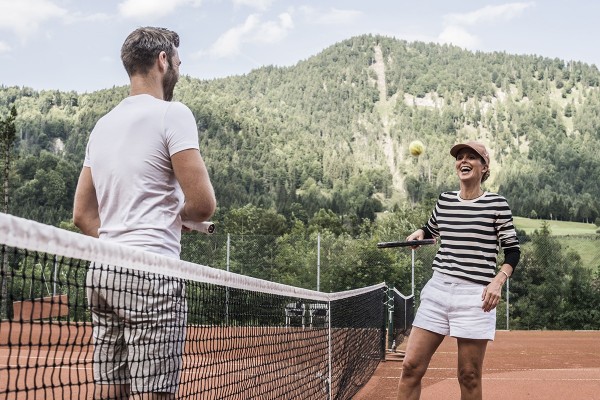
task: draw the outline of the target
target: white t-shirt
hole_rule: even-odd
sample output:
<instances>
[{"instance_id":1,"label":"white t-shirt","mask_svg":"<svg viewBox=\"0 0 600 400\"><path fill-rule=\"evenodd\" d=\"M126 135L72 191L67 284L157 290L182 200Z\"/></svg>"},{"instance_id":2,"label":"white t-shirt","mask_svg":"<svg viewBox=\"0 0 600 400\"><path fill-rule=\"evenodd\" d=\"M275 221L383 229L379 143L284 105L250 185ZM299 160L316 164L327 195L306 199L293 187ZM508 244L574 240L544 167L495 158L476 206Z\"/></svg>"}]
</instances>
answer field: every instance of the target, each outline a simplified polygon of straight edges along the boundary
<instances>
[{"instance_id":1,"label":"white t-shirt","mask_svg":"<svg viewBox=\"0 0 600 400\"><path fill-rule=\"evenodd\" d=\"M188 149L199 149L198 134L195 119L188 107L178 102L167 102L145 94L128 97L98 121L91 134L87 146L84 166L90 167L99 207L100 226L99 231L100 238L173 257L179 257L182 222L179 215L184 203L184 195L175 177L170 157L180 151Z\"/></svg>"}]
</instances>

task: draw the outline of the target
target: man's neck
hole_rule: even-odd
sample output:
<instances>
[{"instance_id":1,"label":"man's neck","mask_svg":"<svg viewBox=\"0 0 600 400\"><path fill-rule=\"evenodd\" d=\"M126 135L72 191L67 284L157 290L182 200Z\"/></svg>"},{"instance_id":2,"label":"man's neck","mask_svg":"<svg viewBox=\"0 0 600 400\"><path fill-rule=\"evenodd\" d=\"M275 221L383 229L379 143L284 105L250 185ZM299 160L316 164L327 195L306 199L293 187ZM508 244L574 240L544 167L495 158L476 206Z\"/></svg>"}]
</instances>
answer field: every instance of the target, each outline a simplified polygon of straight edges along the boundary
<instances>
[{"instance_id":1,"label":"man's neck","mask_svg":"<svg viewBox=\"0 0 600 400\"><path fill-rule=\"evenodd\" d=\"M164 93L162 85L159 79L151 74L142 76L140 75L135 75L130 78L130 96L145 94L150 95L160 100L164 100Z\"/></svg>"}]
</instances>

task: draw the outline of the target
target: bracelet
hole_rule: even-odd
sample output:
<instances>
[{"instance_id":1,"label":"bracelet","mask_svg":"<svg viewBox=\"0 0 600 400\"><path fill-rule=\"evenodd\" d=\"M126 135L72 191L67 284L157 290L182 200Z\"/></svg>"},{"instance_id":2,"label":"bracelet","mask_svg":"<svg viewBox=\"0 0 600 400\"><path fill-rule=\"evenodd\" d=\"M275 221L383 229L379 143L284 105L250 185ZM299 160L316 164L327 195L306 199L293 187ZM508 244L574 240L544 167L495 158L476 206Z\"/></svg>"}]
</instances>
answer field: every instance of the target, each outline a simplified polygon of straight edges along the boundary
<instances>
[{"instance_id":1,"label":"bracelet","mask_svg":"<svg viewBox=\"0 0 600 400\"><path fill-rule=\"evenodd\" d=\"M501 270L498 272L504 273L502 274L506 275L507 279L507 281L510 277L505 271Z\"/></svg>"}]
</instances>

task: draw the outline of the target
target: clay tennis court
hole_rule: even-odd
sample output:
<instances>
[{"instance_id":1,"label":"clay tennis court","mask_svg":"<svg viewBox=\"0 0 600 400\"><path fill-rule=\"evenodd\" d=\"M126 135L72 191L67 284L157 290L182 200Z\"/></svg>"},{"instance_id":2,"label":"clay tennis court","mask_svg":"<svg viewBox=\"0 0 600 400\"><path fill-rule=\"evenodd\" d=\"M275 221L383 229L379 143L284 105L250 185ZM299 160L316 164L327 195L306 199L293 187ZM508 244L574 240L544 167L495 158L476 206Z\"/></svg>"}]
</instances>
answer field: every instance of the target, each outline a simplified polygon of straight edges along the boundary
<instances>
[{"instance_id":1,"label":"clay tennis court","mask_svg":"<svg viewBox=\"0 0 600 400\"><path fill-rule=\"evenodd\" d=\"M234 400L270 398L293 399L326 399L328 390L327 335L323 335L324 330L299 327L238 327L188 326L181 381L177 398L199 398L211 400L230 399ZM9 400L35 399L91 399L93 394L92 363L93 348L91 324L41 321L2 321L0 325L0 398ZM381 334L379 329L351 329L337 328L332 333L332 352L336 361L332 364L333 383L331 390L341 398L350 398L359 388L341 382L355 382L347 376L347 355L354 357L350 367L373 372L380 356L379 346L371 346L371 353L362 344L379 342ZM362 348L360 355L348 350Z\"/></svg>"},{"instance_id":2,"label":"clay tennis court","mask_svg":"<svg viewBox=\"0 0 600 400\"><path fill-rule=\"evenodd\" d=\"M485 359L483 380L485 400L520 400L524 399L555 400L600 400L600 331L498 331L494 342L489 344ZM433 358L428 371L423 381L422 400L454 400L460 398L460 392L456 376L456 339L446 338ZM398 386L402 363L400 354L388 353L386 361L380 363L374 375L368 383L353 399L357 400L381 400L397 398ZM403 350L406 343L397 350Z\"/></svg>"},{"instance_id":3,"label":"clay tennis court","mask_svg":"<svg viewBox=\"0 0 600 400\"><path fill-rule=\"evenodd\" d=\"M600 400L600 331L498 331L494 342L489 343L484 366L484 400L510 399L579 400ZM0 344L0 390L37 387L28 394L37 398L87 398L91 393L91 371L89 363L91 356L91 330L88 324L65 325L43 324L36 322L9 325L3 322ZM203 384L219 380L218 376L240 374L239 368L232 364L206 363L207 349L196 348L203 342L200 338L209 336L213 339L218 339L217 331L223 335L222 339L234 337L254 338L236 351L245 350L239 354L220 353L220 357L231 358L236 364L250 363L242 369L243 373L258 376L261 369L268 365L268 378L294 375L299 386L285 386L274 387L267 384L269 395L284 398L293 393L301 398L327 399L326 389L306 395L305 386L317 376L315 370L308 374L298 371L299 365L282 363L266 354L259 354L251 349L289 348L289 342L277 342L277 334L267 327L252 335L233 332L236 328L213 330L208 334L202 332L210 328L196 328L189 331L189 352L204 355L196 368L184 370L183 383L194 378L188 374L201 374ZM451 338L446 338L433 358L423 382L422 400L459 399L460 394L456 376L456 340ZM380 362L372 378L353 398L357 400L375 400L396 399L402 363L401 352L406 346L405 341L396 353L388 353L385 361ZM8 380L4 368L9 365L37 367L34 373L24 371ZM333 342L339 344L358 336L356 331L338 333ZM232 391L240 390L230 398L247 395L253 390L249 387L232 387ZM21 352L9 351L8 341L22 344ZM29 396L25 393L13 393L6 398L17 400ZM297 330L298 338L317 333L306 330ZM82 381L82 386L59 386L63 383ZM363 339L372 342L378 340L377 332ZM40 341L52 346L29 346ZM260 398L263 394L240 398ZM223 345L228 340L217 340Z\"/></svg>"}]
</instances>

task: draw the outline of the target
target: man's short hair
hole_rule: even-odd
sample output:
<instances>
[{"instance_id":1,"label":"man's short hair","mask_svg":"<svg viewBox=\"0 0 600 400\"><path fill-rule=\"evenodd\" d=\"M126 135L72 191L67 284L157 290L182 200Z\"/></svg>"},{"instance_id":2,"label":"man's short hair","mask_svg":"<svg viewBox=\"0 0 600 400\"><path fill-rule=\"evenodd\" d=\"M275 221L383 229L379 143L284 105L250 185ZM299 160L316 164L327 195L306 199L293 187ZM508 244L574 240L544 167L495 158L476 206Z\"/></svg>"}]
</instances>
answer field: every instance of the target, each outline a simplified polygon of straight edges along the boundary
<instances>
[{"instance_id":1,"label":"man's short hair","mask_svg":"<svg viewBox=\"0 0 600 400\"><path fill-rule=\"evenodd\" d=\"M141 27L129 34L122 46L121 51L121 58L126 71L130 77L136 74L145 74L150 70L161 51L165 51L170 65L173 57L175 48L179 48L179 35L175 32L164 28L154 27Z\"/></svg>"}]
</instances>

